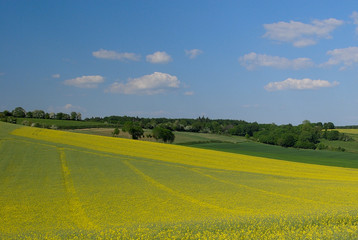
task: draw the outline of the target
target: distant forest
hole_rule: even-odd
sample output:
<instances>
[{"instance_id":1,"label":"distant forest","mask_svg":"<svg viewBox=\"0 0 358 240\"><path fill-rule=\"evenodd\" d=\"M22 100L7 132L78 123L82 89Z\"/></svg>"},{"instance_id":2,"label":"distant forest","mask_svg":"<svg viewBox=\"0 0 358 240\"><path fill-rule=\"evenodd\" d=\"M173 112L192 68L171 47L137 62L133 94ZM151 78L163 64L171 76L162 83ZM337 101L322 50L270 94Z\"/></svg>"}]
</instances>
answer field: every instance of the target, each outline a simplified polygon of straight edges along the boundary
<instances>
[{"instance_id":1,"label":"distant forest","mask_svg":"<svg viewBox=\"0 0 358 240\"><path fill-rule=\"evenodd\" d=\"M277 125L273 123L269 124L260 124L256 122L248 122L241 120L219 119L210 119L206 117L199 117L195 119L189 119L183 118L179 119L157 118L144 118L124 116L93 117L82 120L81 113L72 112L71 114L61 113L47 113L41 110L37 110L30 112L26 112L22 107L18 107L11 111L0 112L0 120L10 122L17 118L36 118L66 120L73 120L87 122L105 123L109 127L122 128L130 123L135 123L135 125L145 129L154 129L158 127L172 131L208 133L242 136L262 143L287 147L291 147L309 149L326 149L327 147L320 143L320 139L327 139L333 141L337 140L346 141L353 141L353 139L346 135L335 130L335 126L332 122L322 123L323 122L312 123L307 120L296 126L291 124L281 125ZM339 151L344 151L344 149L335 149Z\"/></svg>"}]
</instances>

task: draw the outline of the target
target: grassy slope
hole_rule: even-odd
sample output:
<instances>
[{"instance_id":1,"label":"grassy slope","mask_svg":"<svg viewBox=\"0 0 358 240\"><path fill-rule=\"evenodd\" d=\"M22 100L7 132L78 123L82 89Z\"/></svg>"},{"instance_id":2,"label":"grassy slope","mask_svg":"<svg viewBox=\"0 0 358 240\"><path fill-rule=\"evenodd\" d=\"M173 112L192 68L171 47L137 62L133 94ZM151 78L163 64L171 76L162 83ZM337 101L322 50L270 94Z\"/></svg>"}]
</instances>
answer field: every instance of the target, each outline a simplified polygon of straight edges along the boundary
<instances>
[{"instance_id":1,"label":"grassy slope","mask_svg":"<svg viewBox=\"0 0 358 240\"><path fill-rule=\"evenodd\" d=\"M347 152L358 153L358 129L335 129L338 130L340 132L345 134L353 138L355 140L353 141L347 141L349 142L341 141L329 141L324 139L323 138L321 142L326 145L329 146L335 147L335 148L339 147L343 147Z\"/></svg>"},{"instance_id":2,"label":"grassy slope","mask_svg":"<svg viewBox=\"0 0 358 240\"><path fill-rule=\"evenodd\" d=\"M358 152L358 137L354 142L331 141L323 141L324 144L337 147L340 146L346 148L348 152L343 153L339 152L309 150L286 148L253 142L246 139L247 138L236 136L230 136L215 134L194 133L184 132L175 132L176 139L175 139L174 144L178 144L193 147L227 152L244 154L253 156L266 157L276 159L298 162L334 166L358 168L358 155L353 153ZM104 136L111 136L112 129L106 129L100 128L98 129L85 129L73 130L73 132L83 133ZM119 137L124 138L130 138L130 134L121 132ZM146 141L156 141L153 139L143 138ZM150 130L146 130L145 134L150 133ZM356 137L351 132L349 136Z\"/></svg>"},{"instance_id":3,"label":"grassy slope","mask_svg":"<svg viewBox=\"0 0 358 240\"><path fill-rule=\"evenodd\" d=\"M217 134L196 133L186 132L174 132L175 138L174 144L179 144L188 145L200 142L230 142L235 143L247 141L247 139L243 137ZM69 130L72 132L89 134L103 136L112 136L113 128L91 128L87 129L83 129ZM123 138L129 139L132 137L128 133L121 131L118 137ZM155 139L145 137L140 140L151 141L155 142ZM144 129L144 135L150 134L153 132L148 129Z\"/></svg>"},{"instance_id":4,"label":"grassy slope","mask_svg":"<svg viewBox=\"0 0 358 240\"><path fill-rule=\"evenodd\" d=\"M157 144L60 132L33 128L17 131L17 135L9 134L22 126L0 123L0 238L65 239L127 238L143 239L276 239L280 236L284 239L306 238L337 239L357 238L356 224L357 220L358 194L356 188L358 178L355 170L308 165L243 156L163 144ZM123 155L129 147L136 149L132 154Z\"/></svg>"}]
</instances>

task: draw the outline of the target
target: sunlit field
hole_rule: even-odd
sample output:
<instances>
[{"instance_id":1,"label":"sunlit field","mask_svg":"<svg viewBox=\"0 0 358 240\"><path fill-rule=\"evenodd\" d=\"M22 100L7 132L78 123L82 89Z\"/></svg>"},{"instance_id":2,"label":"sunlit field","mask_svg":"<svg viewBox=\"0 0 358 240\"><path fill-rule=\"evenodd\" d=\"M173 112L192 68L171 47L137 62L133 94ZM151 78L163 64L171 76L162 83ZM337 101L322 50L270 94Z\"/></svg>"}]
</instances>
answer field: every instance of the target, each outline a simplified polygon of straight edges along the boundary
<instances>
[{"instance_id":1,"label":"sunlit field","mask_svg":"<svg viewBox=\"0 0 358 240\"><path fill-rule=\"evenodd\" d=\"M65 238L94 239L293 239L358 239L358 169L318 165L286 161L269 158L165 144L25 127L0 123L0 239L35 238L61 239Z\"/></svg>"}]
</instances>

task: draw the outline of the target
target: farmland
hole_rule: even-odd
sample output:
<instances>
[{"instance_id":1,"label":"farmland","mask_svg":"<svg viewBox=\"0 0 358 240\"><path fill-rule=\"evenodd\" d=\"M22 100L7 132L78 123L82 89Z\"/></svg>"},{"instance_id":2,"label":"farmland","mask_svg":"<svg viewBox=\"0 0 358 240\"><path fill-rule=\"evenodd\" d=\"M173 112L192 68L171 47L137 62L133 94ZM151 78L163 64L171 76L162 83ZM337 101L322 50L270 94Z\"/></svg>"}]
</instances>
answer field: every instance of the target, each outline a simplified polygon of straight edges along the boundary
<instances>
[{"instance_id":1,"label":"farmland","mask_svg":"<svg viewBox=\"0 0 358 240\"><path fill-rule=\"evenodd\" d=\"M33 124L37 124L39 128L40 127L48 128L65 129L74 129L93 128L99 128L99 127L103 128L114 127L114 126L115 125L98 122L77 121L69 120L44 119L26 118L16 118L16 123L25 125L26 122L29 125Z\"/></svg>"},{"instance_id":2,"label":"farmland","mask_svg":"<svg viewBox=\"0 0 358 240\"><path fill-rule=\"evenodd\" d=\"M229 142L233 143L244 142L248 140L243 137L229 135L217 134L197 133L189 132L175 132L175 137L174 144L190 145L192 144L212 142ZM81 129L69 130L69 131L78 133L82 133L94 135L105 136L112 136L113 128L90 128L86 129ZM119 137L124 138L131 139L130 133L121 131L118 136ZM144 136L141 140L148 141L157 141L152 138L148 138ZM152 130L148 129L144 129L144 135L151 134Z\"/></svg>"},{"instance_id":3,"label":"farmland","mask_svg":"<svg viewBox=\"0 0 358 240\"><path fill-rule=\"evenodd\" d=\"M84 134L18 126L0 122L0 238L45 238L52 239L75 238L87 238L196 239L200 238L221 239L285 239L289 238L312 239L346 239L358 237L358 172L353 153L339 153L322 151L298 150L293 152L289 149L267 152L269 146L236 139L231 142L195 144L198 148ZM334 164L340 160L344 167ZM320 165L311 164L318 159ZM253 154L255 147L259 150Z\"/></svg>"}]
</instances>

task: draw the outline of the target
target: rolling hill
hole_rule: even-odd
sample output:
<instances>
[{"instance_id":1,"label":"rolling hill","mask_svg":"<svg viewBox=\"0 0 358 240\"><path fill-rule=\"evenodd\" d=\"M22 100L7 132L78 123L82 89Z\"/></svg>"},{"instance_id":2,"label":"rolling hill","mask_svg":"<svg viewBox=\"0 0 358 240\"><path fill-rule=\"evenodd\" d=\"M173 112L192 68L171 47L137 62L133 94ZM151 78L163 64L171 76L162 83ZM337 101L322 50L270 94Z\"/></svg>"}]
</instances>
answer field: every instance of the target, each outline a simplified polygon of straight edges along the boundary
<instances>
[{"instance_id":1,"label":"rolling hill","mask_svg":"<svg viewBox=\"0 0 358 240\"><path fill-rule=\"evenodd\" d=\"M22 238L45 238L52 239L75 238L169 239L196 239L200 238L223 239L256 239L319 238L330 239L357 238L358 206L358 169L288 161L258 156L173 145L42 129L0 123L0 237L9 239Z\"/></svg>"}]
</instances>

